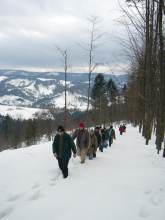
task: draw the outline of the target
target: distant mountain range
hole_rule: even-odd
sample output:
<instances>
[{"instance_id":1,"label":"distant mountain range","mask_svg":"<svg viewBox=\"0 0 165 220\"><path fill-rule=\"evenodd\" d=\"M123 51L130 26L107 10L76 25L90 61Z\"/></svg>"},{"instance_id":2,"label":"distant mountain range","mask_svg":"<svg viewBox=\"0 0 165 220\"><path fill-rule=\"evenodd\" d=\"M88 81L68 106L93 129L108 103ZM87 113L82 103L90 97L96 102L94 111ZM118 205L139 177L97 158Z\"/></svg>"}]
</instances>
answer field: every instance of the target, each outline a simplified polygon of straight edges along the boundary
<instances>
[{"instance_id":1,"label":"distant mountain range","mask_svg":"<svg viewBox=\"0 0 165 220\"><path fill-rule=\"evenodd\" d=\"M41 108L46 107L50 104L54 104L57 108L63 108L64 104L64 72L47 72L43 73L41 72L32 72L16 70L0 70L0 104L5 105L17 106L32 107L36 107ZM68 73L67 78L67 103L69 108L74 108L82 110L86 108L87 97L88 79L88 74L84 73ZM127 74L120 75L104 74L106 80L111 79L115 82L117 87L121 89L125 83L127 83L128 78ZM93 72L92 77L92 85L97 74Z\"/></svg>"}]
</instances>

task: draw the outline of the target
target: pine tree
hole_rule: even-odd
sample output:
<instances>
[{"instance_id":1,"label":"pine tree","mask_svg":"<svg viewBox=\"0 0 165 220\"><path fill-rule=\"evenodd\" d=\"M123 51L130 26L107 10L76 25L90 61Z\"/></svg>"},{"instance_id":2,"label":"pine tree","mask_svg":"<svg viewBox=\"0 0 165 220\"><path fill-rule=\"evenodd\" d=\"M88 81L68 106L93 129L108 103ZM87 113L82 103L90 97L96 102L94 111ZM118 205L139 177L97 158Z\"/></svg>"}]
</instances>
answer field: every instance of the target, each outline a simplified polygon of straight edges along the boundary
<instances>
[{"instance_id":1,"label":"pine tree","mask_svg":"<svg viewBox=\"0 0 165 220\"><path fill-rule=\"evenodd\" d=\"M109 100L111 103L115 102L117 94L118 94L118 90L115 83L112 79L109 79L109 80L106 85L107 89L107 93Z\"/></svg>"},{"instance_id":2,"label":"pine tree","mask_svg":"<svg viewBox=\"0 0 165 220\"><path fill-rule=\"evenodd\" d=\"M10 142L10 138L12 134L11 129L12 131L12 117L11 119L9 115L6 115L3 120L2 123L2 128L3 134L7 142L8 145Z\"/></svg>"},{"instance_id":3,"label":"pine tree","mask_svg":"<svg viewBox=\"0 0 165 220\"><path fill-rule=\"evenodd\" d=\"M104 78L103 74L98 74L95 79L95 81L91 92L92 106L96 114L95 122L96 121L98 121L97 119L99 118L99 123L104 123L106 114L107 114L108 101L107 97L106 82ZM99 117L98 116L97 114L99 114Z\"/></svg>"}]
</instances>

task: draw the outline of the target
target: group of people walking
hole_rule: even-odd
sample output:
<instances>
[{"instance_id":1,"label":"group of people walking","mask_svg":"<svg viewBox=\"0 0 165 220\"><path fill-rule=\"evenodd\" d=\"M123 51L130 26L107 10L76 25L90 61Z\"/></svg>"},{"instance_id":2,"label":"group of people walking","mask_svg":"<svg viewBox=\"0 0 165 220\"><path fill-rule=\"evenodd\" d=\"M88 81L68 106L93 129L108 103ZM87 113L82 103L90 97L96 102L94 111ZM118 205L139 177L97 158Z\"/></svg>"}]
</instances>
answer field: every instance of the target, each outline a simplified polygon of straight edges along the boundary
<instances>
[{"instance_id":1,"label":"group of people walking","mask_svg":"<svg viewBox=\"0 0 165 220\"><path fill-rule=\"evenodd\" d=\"M80 157L80 161L82 164L86 162L85 161L87 157L91 160L96 157L96 153L98 148L102 153L104 149L104 148L111 147L112 144L114 139L116 139L115 131L112 125L110 128L103 128L99 126L96 126L95 129L91 129L88 131L85 127L85 123L81 122L78 129L77 128L71 136L67 132L66 134L64 127L60 125L59 127L58 125L57 133L54 139L53 144L53 153L58 162L59 167L61 170L64 178L68 178L68 165L72 154L73 152L73 157L76 157L76 155ZM74 142L75 138L76 140L76 145Z\"/></svg>"},{"instance_id":2,"label":"group of people walking","mask_svg":"<svg viewBox=\"0 0 165 220\"><path fill-rule=\"evenodd\" d=\"M126 132L126 125L124 124L122 125L120 125L119 130L121 136L123 133L124 132Z\"/></svg>"}]
</instances>

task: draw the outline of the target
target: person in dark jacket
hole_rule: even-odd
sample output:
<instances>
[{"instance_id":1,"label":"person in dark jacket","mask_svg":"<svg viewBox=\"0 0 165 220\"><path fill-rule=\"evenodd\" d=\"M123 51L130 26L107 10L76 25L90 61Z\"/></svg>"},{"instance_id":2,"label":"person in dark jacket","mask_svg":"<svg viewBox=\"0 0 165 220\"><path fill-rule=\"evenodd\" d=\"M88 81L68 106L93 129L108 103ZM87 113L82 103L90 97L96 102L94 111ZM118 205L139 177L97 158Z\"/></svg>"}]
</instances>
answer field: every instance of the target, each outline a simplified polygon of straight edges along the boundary
<instances>
[{"instance_id":1,"label":"person in dark jacket","mask_svg":"<svg viewBox=\"0 0 165 220\"><path fill-rule=\"evenodd\" d=\"M68 167L69 161L71 157L72 154L71 151L73 152L73 157L76 157L76 147L70 135L66 133L63 126L58 126L57 132L58 132L54 139L53 144L53 153L56 158L58 161L59 168L61 169L64 179L68 177Z\"/></svg>"},{"instance_id":2,"label":"person in dark jacket","mask_svg":"<svg viewBox=\"0 0 165 220\"><path fill-rule=\"evenodd\" d=\"M108 128L107 130L105 126L102 130L101 128L102 140L102 148L107 148L109 139L109 130Z\"/></svg>"},{"instance_id":3,"label":"person in dark jacket","mask_svg":"<svg viewBox=\"0 0 165 220\"><path fill-rule=\"evenodd\" d=\"M101 128L97 126L96 128L95 126L95 130L94 133L97 139L98 145L100 151L103 152L102 145L102 141Z\"/></svg>"},{"instance_id":4,"label":"person in dark jacket","mask_svg":"<svg viewBox=\"0 0 165 220\"><path fill-rule=\"evenodd\" d=\"M109 131L109 148L112 144L114 139L116 139L115 131L112 125L111 124Z\"/></svg>"},{"instance_id":5,"label":"person in dark jacket","mask_svg":"<svg viewBox=\"0 0 165 220\"><path fill-rule=\"evenodd\" d=\"M123 132L126 132L126 126L127 125L123 124Z\"/></svg>"},{"instance_id":6,"label":"person in dark jacket","mask_svg":"<svg viewBox=\"0 0 165 220\"><path fill-rule=\"evenodd\" d=\"M121 124L119 128L120 135L124 134L123 133L123 126Z\"/></svg>"}]
</instances>

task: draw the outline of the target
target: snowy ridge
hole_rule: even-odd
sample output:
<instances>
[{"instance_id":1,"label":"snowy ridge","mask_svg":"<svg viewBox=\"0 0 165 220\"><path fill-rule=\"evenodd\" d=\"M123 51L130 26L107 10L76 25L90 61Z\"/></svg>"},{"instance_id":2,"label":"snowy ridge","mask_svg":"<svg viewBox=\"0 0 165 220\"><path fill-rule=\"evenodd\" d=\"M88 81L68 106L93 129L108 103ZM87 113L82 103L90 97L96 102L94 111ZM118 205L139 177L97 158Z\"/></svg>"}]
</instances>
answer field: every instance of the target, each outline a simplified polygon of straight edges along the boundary
<instances>
[{"instance_id":1,"label":"snowy ridge","mask_svg":"<svg viewBox=\"0 0 165 220\"><path fill-rule=\"evenodd\" d=\"M33 81L26 79L14 79L10 80L6 83L13 86L18 86L22 87L27 86Z\"/></svg>"},{"instance_id":2,"label":"snowy ridge","mask_svg":"<svg viewBox=\"0 0 165 220\"><path fill-rule=\"evenodd\" d=\"M31 94L33 97L37 98L48 95L53 94L54 89L55 91L56 85L43 85L39 83L38 83L37 87L35 82L34 82L32 83L28 86L25 89L25 94L27 95Z\"/></svg>"},{"instance_id":3,"label":"snowy ridge","mask_svg":"<svg viewBox=\"0 0 165 220\"><path fill-rule=\"evenodd\" d=\"M13 105L13 103L17 106L30 106L32 102L30 102L30 101L15 95L3 95L5 96L1 96L0 99L0 104L7 105Z\"/></svg>"},{"instance_id":4,"label":"snowy ridge","mask_svg":"<svg viewBox=\"0 0 165 220\"><path fill-rule=\"evenodd\" d=\"M28 107L35 107L44 108L50 104L55 104L58 108L65 107L60 104L64 101L59 99L59 97L63 98L64 89L65 81L64 82L65 77L64 73L46 72L45 73L21 71L4 70L0 70L0 104L7 105L19 106ZM88 74L80 73L67 73L67 89L70 97L68 97L69 104L68 108L76 108L85 109L87 105ZM114 80L119 89L127 82L128 75L115 76L110 74L105 74L105 77L107 80L111 78ZM96 76L93 72L91 83L93 83ZM75 96L75 98L72 97Z\"/></svg>"},{"instance_id":5,"label":"snowy ridge","mask_svg":"<svg viewBox=\"0 0 165 220\"><path fill-rule=\"evenodd\" d=\"M38 219L43 220L47 219L70 220L110 220L140 220L144 219L151 220L165 220L165 214L164 210L165 206L165 166L164 159L155 153L154 141L153 139L149 147L144 145L144 140L135 128L128 126L125 134L121 136L118 133L118 128L116 128L117 138L113 145L102 153L98 152L96 159L92 161L86 160L85 164L81 165L78 158L70 160L69 169L69 178L63 179L57 165L57 161L52 154L51 142L16 150L7 150L0 153L0 170L1 174L0 189L0 219L7 220L17 220L22 219L29 220L34 220Z\"/></svg>"}]
</instances>

